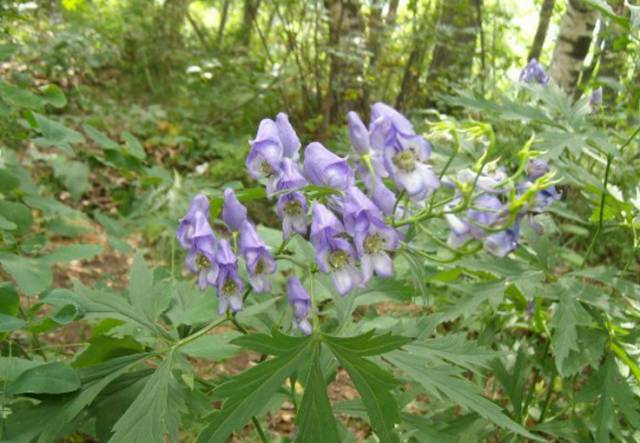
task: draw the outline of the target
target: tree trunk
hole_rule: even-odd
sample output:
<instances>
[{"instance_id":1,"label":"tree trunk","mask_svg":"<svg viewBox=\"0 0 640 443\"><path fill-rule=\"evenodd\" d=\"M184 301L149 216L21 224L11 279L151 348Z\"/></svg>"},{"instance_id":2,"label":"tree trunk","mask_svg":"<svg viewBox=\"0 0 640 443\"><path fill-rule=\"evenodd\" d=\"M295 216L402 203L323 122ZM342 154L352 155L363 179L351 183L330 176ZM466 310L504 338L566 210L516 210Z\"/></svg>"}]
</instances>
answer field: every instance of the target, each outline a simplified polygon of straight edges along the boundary
<instances>
[{"instance_id":1,"label":"tree trunk","mask_svg":"<svg viewBox=\"0 0 640 443\"><path fill-rule=\"evenodd\" d=\"M562 89L571 94L576 86L584 59L588 53L591 45L593 32L598 16L596 11L588 7L583 0L568 0L567 10L561 21L560 29L553 55L549 74Z\"/></svg>"},{"instance_id":2,"label":"tree trunk","mask_svg":"<svg viewBox=\"0 0 640 443\"><path fill-rule=\"evenodd\" d=\"M536 32L532 45L529 52L527 60L535 59L539 59L543 48L553 11L555 3L555 0L544 0L540 10L538 26Z\"/></svg>"},{"instance_id":3,"label":"tree trunk","mask_svg":"<svg viewBox=\"0 0 640 443\"><path fill-rule=\"evenodd\" d=\"M251 37L253 26L254 19L257 17L258 10L260 5L260 0L244 0L243 7L242 27L240 32L240 41L241 45L247 48L250 46Z\"/></svg>"},{"instance_id":4,"label":"tree trunk","mask_svg":"<svg viewBox=\"0 0 640 443\"><path fill-rule=\"evenodd\" d=\"M219 23L216 41L216 48L218 49L221 47L224 35L224 31L226 26L228 16L228 12L230 4L230 0L223 0L223 4Z\"/></svg>"},{"instance_id":5,"label":"tree trunk","mask_svg":"<svg viewBox=\"0 0 640 443\"><path fill-rule=\"evenodd\" d=\"M363 42L364 28L364 22L360 12L360 5L359 0L325 0L325 6L329 15L329 47L332 51L330 55L330 62L329 85L325 102L325 123L334 123L344 120L346 112L354 110L367 116L367 112L362 85L364 80L364 73L363 52L359 42Z\"/></svg>"},{"instance_id":6,"label":"tree trunk","mask_svg":"<svg viewBox=\"0 0 640 443\"><path fill-rule=\"evenodd\" d=\"M475 49L477 28L477 18L475 17L473 0L443 0L441 5L442 11L436 33L438 37L438 42L432 53L432 58L427 77L427 85L426 90L430 92L427 101L427 106L434 106L437 94L449 94L458 84L463 83L470 77Z\"/></svg>"},{"instance_id":7,"label":"tree trunk","mask_svg":"<svg viewBox=\"0 0 640 443\"><path fill-rule=\"evenodd\" d=\"M602 79L603 89L603 100L606 105L613 105L620 91L622 82L629 69L629 51L628 47L630 42L625 31L622 27L611 20L607 20L607 22L602 24L602 28L601 32L603 41L599 64L598 79ZM609 2L615 14L620 15L625 15L626 10L623 0L614 0Z\"/></svg>"}]
</instances>

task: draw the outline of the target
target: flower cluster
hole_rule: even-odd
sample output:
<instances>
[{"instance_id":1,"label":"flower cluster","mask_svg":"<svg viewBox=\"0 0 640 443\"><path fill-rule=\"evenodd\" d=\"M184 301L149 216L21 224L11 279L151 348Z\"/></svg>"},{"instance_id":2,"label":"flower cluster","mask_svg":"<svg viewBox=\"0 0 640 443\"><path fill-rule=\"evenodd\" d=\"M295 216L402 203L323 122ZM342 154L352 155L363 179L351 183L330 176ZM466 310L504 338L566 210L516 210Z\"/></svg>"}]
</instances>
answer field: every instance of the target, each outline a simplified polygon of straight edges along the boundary
<instances>
[{"instance_id":1,"label":"flower cluster","mask_svg":"<svg viewBox=\"0 0 640 443\"><path fill-rule=\"evenodd\" d=\"M446 183L456 188L457 193L453 200L447 205L445 218L451 230L447 245L456 250L473 239L483 241L485 250L495 256L504 257L517 247L521 221L526 215L533 229L539 230L539 225L532 220L534 215L542 212L555 200L561 197L554 185L537 188L531 202L521 205L514 212L507 201L507 175L501 167L491 172L476 174L468 170L461 171L456 180L450 180ZM515 200L526 197L525 193L535 185L535 181L549 172L549 165L543 160L535 159L529 162L527 169L527 179L517 186ZM481 192L473 198L468 208L464 209L462 191L474 184Z\"/></svg>"},{"instance_id":2,"label":"flower cluster","mask_svg":"<svg viewBox=\"0 0 640 443\"><path fill-rule=\"evenodd\" d=\"M217 238L210 224L210 210L208 198L202 194L196 195L192 200L186 216L181 220L177 232L177 238L181 246L187 250L186 267L197 276L199 289L203 290L208 286L215 287L219 302L219 311L221 315L228 311L237 312L241 310L243 305L242 293L245 285L239 275L238 262L238 254L244 259L251 288L258 293L271 291L271 286L268 276L276 271L276 263L263 240L259 236L254 226L248 218L246 209L238 200L232 189L225 189L222 211L222 217L225 227L223 234L226 238Z\"/></svg>"},{"instance_id":3,"label":"flower cluster","mask_svg":"<svg viewBox=\"0 0 640 443\"><path fill-rule=\"evenodd\" d=\"M281 112L275 119L262 119L245 163L250 175L264 184L269 198L276 199L276 212L282 223L283 242L298 234L314 246L317 269L331 277L337 292L344 296L357 287L362 287L375 276L390 277L394 272L392 257L406 232L392 227L409 223L398 218L413 217L415 222L431 216L432 206L426 207L425 201L442 183L429 163L432 145L416 132L410 121L396 110L382 103L372 105L371 120L368 128L355 112L348 113L348 128L354 159L338 156L318 142L310 142L300 156L301 142L287 116ZM451 229L448 246L457 249L472 241L482 242L486 251L502 258L517 247L521 220L525 218L535 227L534 216L560 197L549 177L549 166L543 160L531 160L525 173L524 166L511 178L503 169L490 164L487 172L460 171L455 178L444 177L442 182L455 191L442 212ZM216 239L209 222L209 203L202 194L195 196L177 234L180 244L188 250L187 267L198 276L199 287L215 286L220 301L220 312L241 310L243 282L238 273L238 255L243 258L251 287L255 292L268 292L272 289L269 277L276 269L274 258L247 217L247 211L228 188L225 192L222 213L227 238ZM288 300L294 314L293 324L306 334L311 333L311 297L298 278L291 276L287 283ZM523 72L521 80L546 83L548 77L533 59ZM308 184L326 188L317 199L307 200L312 193L304 193ZM527 178L516 186L511 185L523 173Z\"/></svg>"},{"instance_id":4,"label":"flower cluster","mask_svg":"<svg viewBox=\"0 0 640 443\"><path fill-rule=\"evenodd\" d=\"M535 83L543 85L547 85L549 81L549 77L545 70L536 58L532 58L529 62L521 72L520 77L520 81L527 83Z\"/></svg>"}]
</instances>

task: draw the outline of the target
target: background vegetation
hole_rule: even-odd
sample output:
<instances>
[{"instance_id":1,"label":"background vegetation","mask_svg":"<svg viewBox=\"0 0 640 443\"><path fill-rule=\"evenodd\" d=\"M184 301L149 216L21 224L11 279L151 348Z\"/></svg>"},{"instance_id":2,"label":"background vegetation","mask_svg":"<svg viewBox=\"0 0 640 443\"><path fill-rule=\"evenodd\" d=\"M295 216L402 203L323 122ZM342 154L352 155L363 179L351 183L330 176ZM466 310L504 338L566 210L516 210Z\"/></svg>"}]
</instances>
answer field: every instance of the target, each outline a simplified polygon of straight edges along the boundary
<instances>
[{"instance_id":1,"label":"background vegetation","mask_svg":"<svg viewBox=\"0 0 640 443\"><path fill-rule=\"evenodd\" d=\"M218 384L267 356L230 343L240 332L226 325L189 343L178 356L152 364L162 339L185 339L216 318L215 296L199 294L182 268L183 256L176 246L175 228L196 191L220 198L225 187L235 188L269 243L277 248L279 219L243 166L260 119L286 111L304 146L315 139L345 155L350 149L345 123L347 111L355 110L368 122L370 104L381 100L406 113L434 146L433 166L441 171L456 148L452 169L476 163L489 146L490 156L515 171L527 141L555 167L563 196L543 218L544 234L525 233L524 246L510 259L439 256L436 240L422 246L435 255L407 255L398 266L398 279L373 285L348 304L332 306L323 320L331 332L336 318L349 319L348 336L374 329L407 335L417 331L429 342L413 352L422 367L437 368L432 380L413 376L411 385L395 388L402 414L398 427L404 441L516 441L535 437L552 441L640 441L638 316L640 308L640 138L634 138L640 125L640 6L620 0L308 0L21 0L0 2L0 381L2 385L0 441L159 441L166 435L175 440L194 441L223 397L208 396ZM341 441L379 439L343 364L324 367ZM292 377L291 386L273 393L252 424L239 423L232 440L295 439L293 418L301 400L301 385ZM252 298L241 322L248 330L265 333L285 324L282 285L276 285L273 299ZM548 89L522 87L519 72L532 57L541 60L554 82ZM384 363L411 375L411 363L393 355ZM53 381L29 378L45 365ZM430 223L439 240L446 239L445 224ZM590 103L591 92L602 87L603 103ZM133 414L158 406L152 417ZM149 300L136 281L157 295ZM142 422L139 434L126 434ZM108 378L102 365L112 363Z\"/></svg>"}]
</instances>

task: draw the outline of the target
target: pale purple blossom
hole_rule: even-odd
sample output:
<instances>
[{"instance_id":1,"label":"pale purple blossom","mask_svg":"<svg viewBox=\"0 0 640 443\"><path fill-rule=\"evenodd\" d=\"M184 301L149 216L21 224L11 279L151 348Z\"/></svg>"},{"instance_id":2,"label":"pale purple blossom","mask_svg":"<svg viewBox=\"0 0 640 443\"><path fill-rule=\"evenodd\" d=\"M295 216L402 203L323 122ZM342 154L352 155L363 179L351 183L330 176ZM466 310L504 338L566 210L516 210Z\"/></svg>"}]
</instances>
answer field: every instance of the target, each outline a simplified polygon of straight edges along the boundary
<instances>
[{"instance_id":1,"label":"pale purple blossom","mask_svg":"<svg viewBox=\"0 0 640 443\"><path fill-rule=\"evenodd\" d=\"M283 147L283 156L297 161L299 157L299 151L301 144L295 130L289 121L287 114L281 112L276 115L276 124L280 140Z\"/></svg>"},{"instance_id":2,"label":"pale purple blossom","mask_svg":"<svg viewBox=\"0 0 640 443\"><path fill-rule=\"evenodd\" d=\"M252 287L255 292L260 293L269 292L271 289L271 283L268 276L276 271L276 263L266 244L259 236L255 228L249 221L245 220L240 230L238 244L240 252L244 258L249 276L249 280Z\"/></svg>"},{"instance_id":3,"label":"pale purple blossom","mask_svg":"<svg viewBox=\"0 0 640 443\"><path fill-rule=\"evenodd\" d=\"M330 210L321 204L315 203L312 209L311 239L316 252L316 260L321 271L331 275L335 287L341 295L345 295L355 287L361 284L362 278L355 266L355 252L350 242L345 236L344 226Z\"/></svg>"},{"instance_id":4,"label":"pale purple blossom","mask_svg":"<svg viewBox=\"0 0 640 443\"><path fill-rule=\"evenodd\" d=\"M521 72L520 77L520 81L526 83L537 83L542 85L546 85L549 81L549 77L545 70L539 62L533 57Z\"/></svg>"},{"instance_id":5,"label":"pale purple blossom","mask_svg":"<svg viewBox=\"0 0 640 443\"><path fill-rule=\"evenodd\" d=\"M369 140L369 132L357 113L350 111L348 114L348 126L351 143L355 151L360 155L366 155L370 153L371 148Z\"/></svg>"},{"instance_id":6,"label":"pale purple blossom","mask_svg":"<svg viewBox=\"0 0 640 443\"><path fill-rule=\"evenodd\" d=\"M280 164L284 155L284 150L276 123L270 119L263 119L259 126L257 134L255 139L251 141L251 149L246 160L246 166L251 176L256 179L274 179L280 173Z\"/></svg>"},{"instance_id":7,"label":"pale purple blossom","mask_svg":"<svg viewBox=\"0 0 640 443\"><path fill-rule=\"evenodd\" d=\"M230 230L235 232L239 231L243 224L247 218L247 209L238 200L233 190L227 187L224 192L224 197L222 209L222 219Z\"/></svg>"},{"instance_id":8,"label":"pale purple blossom","mask_svg":"<svg viewBox=\"0 0 640 443\"><path fill-rule=\"evenodd\" d=\"M346 159L340 157L328 150L321 144L317 142L312 142L306 147L304 155L304 171L308 179L312 184L329 187L340 190L345 190L354 184L355 180L353 171Z\"/></svg>"},{"instance_id":9,"label":"pale purple blossom","mask_svg":"<svg viewBox=\"0 0 640 443\"><path fill-rule=\"evenodd\" d=\"M281 196L278 198L276 211L279 217L282 221L283 233L283 237L286 239L290 238L293 233L297 233L301 235L305 235L307 231L307 204L306 199L301 192L296 191Z\"/></svg>"},{"instance_id":10,"label":"pale purple blossom","mask_svg":"<svg viewBox=\"0 0 640 443\"><path fill-rule=\"evenodd\" d=\"M199 290L204 290L207 285L215 286L219 271L218 266L215 260L217 240L210 225L204 214L200 212L196 212L194 216L193 231L191 239L191 246L186 258L186 267L197 276Z\"/></svg>"},{"instance_id":11,"label":"pale purple blossom","mask_svg":"<svg viewBox=\"0 0 640 443\"><path fill-rule=\"evenodd\" d=\"M306 335L312 334L312 326L309 319L311 311L311 299L309 294L297 277L290 277L287 282L287 292L288 302L292 309L294 314L293 323Z\"/></svg>"},{"instance_id":12,"label":"pale purple blossom","mask_svg":"<svg viewBox=\"0 0 640 443\"><path fill-rule=\"evenodd\" d=\"M209 219L210 214L209 209L209 202L206 196L200 193L192 198L188 211L184 218L181 219L176 234L178 240L182 247L189 249L192 244L192 240L195 230L196 219L198 215L202 215L204 217L205 221Z\"/></svg>"},{"instance_id":13,"label":"pale purple blossom","mask_svg":"<svg viewBox=\"0 0 640 443\"><path fill-rule=\"evenodd\" d=\"M242 295L243 283L239 276L238 271L237 258L230 244L224 239L220 239L215 259L219 269L216 285L218 300L219 304L218 309L220 316L229 310L233 312L237 312L241 310L243 305Z\"/></svg>"}]
</instances>

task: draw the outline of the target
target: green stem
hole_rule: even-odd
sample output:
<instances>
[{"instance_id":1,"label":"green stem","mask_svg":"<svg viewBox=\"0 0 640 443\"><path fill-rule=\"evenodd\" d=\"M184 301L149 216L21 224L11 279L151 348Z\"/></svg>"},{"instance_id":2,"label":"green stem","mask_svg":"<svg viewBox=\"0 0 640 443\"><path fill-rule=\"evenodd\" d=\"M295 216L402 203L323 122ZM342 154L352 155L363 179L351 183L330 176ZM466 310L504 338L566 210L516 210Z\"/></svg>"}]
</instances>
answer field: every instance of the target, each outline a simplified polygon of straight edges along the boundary
<instances>
[{"instance_id":1,"label":"green stem","mask_svg":"<svg viewBox=\"0 0 640 443\"><path fill-rule=\"evenodd\" d=\"M255 416L252 416L252 421L260 438L263 443L267 443L270 441L269 440L265 434L259 422Z\"/></svg>"},{"instance_id":2,"label":"green stem","mask_svg":"<svg viewBox=\"0 0 640 443\"><path fill-rule=\"evenodd\" d=\"M603 181L603 188L600 203L598 226L595 232L589 247L584 257L581 268L582 267L583 269L586 265L589 257L602 230L603 225L604 221L604 208L606 200L608 180L609 180L610 168L613 159L610 153L607 157L604 180Z\"/></svg>"},{"instance_id":3,"label":"green stem","mask_svg":"<svg viewBox=\"0 0 640 443\"><path fill-rule=\"evenodd\" d=\"M170 349L174 350L189 343L206 334L213 329L218 326L219 326L228 320L227 318L224 318L214 322L192 334L180 340L173 345Z\"/></svg>"}]
</instances>

